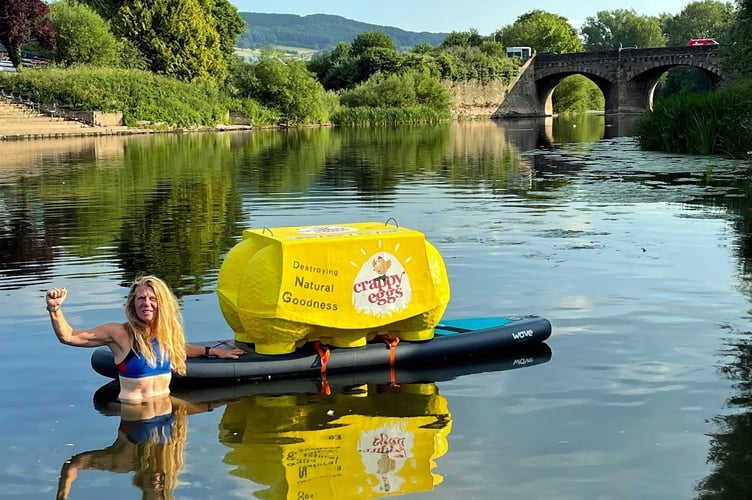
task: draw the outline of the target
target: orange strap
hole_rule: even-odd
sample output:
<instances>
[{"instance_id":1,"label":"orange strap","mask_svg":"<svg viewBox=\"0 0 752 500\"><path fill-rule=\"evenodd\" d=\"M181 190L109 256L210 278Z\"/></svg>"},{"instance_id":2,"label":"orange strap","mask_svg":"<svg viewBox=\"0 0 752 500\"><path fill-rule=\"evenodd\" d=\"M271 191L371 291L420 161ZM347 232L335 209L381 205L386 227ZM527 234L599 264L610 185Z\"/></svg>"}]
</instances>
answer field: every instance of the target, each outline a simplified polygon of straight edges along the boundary
<instances>
[{"instance_id":1,"label":"orange strap","mask_svg":"<svg viewBox=\"0 0 752 500\"><path fill-rule=\"evenodd\" d=\"M400 341L399 337L391 338L385 334L381 334L376 336L385 343L389 347L390 351L390 385L396 386L396 374L395 370L396 352L396 347Z\"/></svg>"},{"instance_id":2,"label":"orange strap","mask_svg":"<svg viewBox=\"0 0 752 500\"><path fill-rule=\"evenodd\" d=\"M323 376L326 371L327 363L330 357L331 352L327 346L322 345L320 341L315 341L314 346L318 353L321 363L321 372Z\"/></svg>"},{"instance_id":3,"label":"orange strap","mask_svg":"<svg viewBox=\"0 0 752 500\"><path fill-rule=\"evenodd\" d=\"M322 345L319 341L314 342L314 346L319 356L321 364L321 385L319 393L325 395L331 395L331 389L326 378L326 373L327 363L330 357L331 353L330 349L326 346Z\"/></svg>"},{"instance_id":4,"label":"orange strap","mask_svg":"<svg viewBox=\"0 0 752 500\"><path fill-rule=\"evenodd\" d=\"M381 340L390 348L390 366L394 366L396 358L396 352L395 347L399 344L400 340L398 336L392 339L387 335L381 334L377 336Z\"/></svg>"},{"instance_id":5,"label":"orange strap","mask_svg":"<svg viewBox=\"0 0 752 500\"><path fill-rule=\"evenodd\" d=\"M325 375L322 375L322 377L319 390L319 395L323 395L327 396L331 395L331 388L327 380Z\"/></svg>"}]
</instances>

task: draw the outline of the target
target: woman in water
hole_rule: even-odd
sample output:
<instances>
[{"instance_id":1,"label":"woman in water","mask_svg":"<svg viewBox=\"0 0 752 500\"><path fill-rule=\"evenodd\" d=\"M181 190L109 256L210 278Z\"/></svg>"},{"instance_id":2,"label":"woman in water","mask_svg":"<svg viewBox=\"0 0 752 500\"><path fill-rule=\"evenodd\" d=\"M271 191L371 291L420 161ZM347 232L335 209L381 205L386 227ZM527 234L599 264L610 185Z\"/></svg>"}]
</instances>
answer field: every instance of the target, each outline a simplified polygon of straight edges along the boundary
<instances>
[{"instance_id":1,"label":"woman in water","mask_svg":"<svg viewBox=\"0 0 752 500\"><path fill-rule=\"evenodd\" d=\"M61 343L79 347L107 346L111 349L119 374L119 396L121 421L116 442L106 449L78 454L67 461L62 470L58 494L59 499L67 498L73 481L79 469L98 469L119 472L135 471L134 483L143 489L146 497L172 498L172 490L177 486L177 475L182 465L182 452L185 439L185 414L197 411L192 405L170 396L171 373L186 374L186 357L214 356L221 358L236 359L245 352L239 348L221 349L186 344L178 301L165 282L154 276L144 276L136 280L130 288L125 305L126 322L122 323L107 323L88 329L74 329L64 316L61 307L67 295L66 288L51 288L45 296L54 332Z\"/></svg>"},{"instance_id":2,"label":"woman in water","mask_svg":"<svg viewBox=\"0 0 752 500\"><path fill-rule=\"evenodd\" d=\"M130 288L125 305L126 323L105 323L89 329L74 329L64 317L61 306L67 295L66 288L51 288L46 295L46 301L54 332L61 343L79 347L91 347L108 346L111 350L118 369L120 386L119 400L124 403L140 403L169 395L169 389L172 373L186 374L186 357L214 356L224 358L236 359L245 352L238 348L224 349L204 347L186 343L178 301L165 282L154 276L143 276L135 281Z\"/></svg>"}]
</instances>

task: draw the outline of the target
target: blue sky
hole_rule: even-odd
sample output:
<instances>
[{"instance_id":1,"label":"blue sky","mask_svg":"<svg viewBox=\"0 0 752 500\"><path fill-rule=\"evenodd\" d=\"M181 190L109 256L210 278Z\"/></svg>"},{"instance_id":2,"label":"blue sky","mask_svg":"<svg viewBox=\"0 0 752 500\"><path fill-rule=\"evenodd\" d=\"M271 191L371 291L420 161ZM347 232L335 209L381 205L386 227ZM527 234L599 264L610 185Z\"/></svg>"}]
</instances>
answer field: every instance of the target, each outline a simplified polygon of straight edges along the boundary
<instances>
[{"instance_id":1,"label":"blue sky","mask_svg":"<svg viewBox=\"0 0 752 500\"><path fill-rule=\"evenodd\" d=\"M588 17L595 17L599 11L610 11L620 9L633 9L638 15L657 15L661 13L678 14L691 1L683 0L536 0L529 2L513 2L501 0L271 0L264 1L248 0L229 0L242 12L279 13L305 15L318 13L337 15L366 23L395 27L410 31L448 32L455 31L466 31L473 27L481 34L488 34L499 28L512 23L522 14L537 9L563 16L578 30Z\"/></svg>"}]
</instances>

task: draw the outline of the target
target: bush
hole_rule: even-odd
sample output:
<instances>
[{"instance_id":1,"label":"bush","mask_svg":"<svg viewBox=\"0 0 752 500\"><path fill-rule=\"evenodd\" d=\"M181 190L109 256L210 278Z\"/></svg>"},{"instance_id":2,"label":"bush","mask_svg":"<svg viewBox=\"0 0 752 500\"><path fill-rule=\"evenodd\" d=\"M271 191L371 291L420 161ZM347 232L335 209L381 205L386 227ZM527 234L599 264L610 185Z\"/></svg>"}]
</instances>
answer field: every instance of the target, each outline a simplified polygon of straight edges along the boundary
<instances>
[{"instance_id":1,"label":"bush","mask_svg":"<svg viewBox=\"0 0 752 500\"><path fill-rule=\"evenodd\" d=\"M401 74L378 74L351 90L343 91L340 95L340 102L342 106L353 107L369 106L390 108L395 107L408 107L425 106L448 112L452 103L447 90L438 79L431 77L428 72L409 70Z\"/></svg>"},{"instance_id":2,"label":"bush","mask_svg":"<svg viewBox=\"0 0 752 500\"><path fill-rule=\"evenodd\" d=\"M638 124L636 135L640 147L644 149L678 153L699 154L722 154L737 158L746 158L752 149L752 81L736 87L711 93L679 95L666 98L656 103L653 110L645 113Z\"/></svg>"},{"instance_id":3,"label":"bush","mask_svg":"<svg viewBox=\"0 0 752 500\"><path fill-rule=\"evenodd\" d=\"M278 53L265 51L256 63L234 66L231 71L230 83L235 97L253 99L273 110L290 123L317 123L329 121L329 116L336 108L336 96L327 93L302 61L282 58Z\"/></svg>"}]
</instances>

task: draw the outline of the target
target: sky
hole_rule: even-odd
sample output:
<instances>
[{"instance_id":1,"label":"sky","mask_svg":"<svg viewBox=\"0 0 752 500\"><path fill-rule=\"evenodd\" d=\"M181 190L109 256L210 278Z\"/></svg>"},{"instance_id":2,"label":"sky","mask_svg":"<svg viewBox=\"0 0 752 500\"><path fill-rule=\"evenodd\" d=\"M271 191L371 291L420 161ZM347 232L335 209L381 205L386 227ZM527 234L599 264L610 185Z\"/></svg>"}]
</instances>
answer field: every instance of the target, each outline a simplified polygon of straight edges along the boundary
<instances>
[{"instance_id":1,"label":"sky","mask_svg":"<svg viewBox=\"0 0 752 500\"><path fill-rule=\"evenodd\" d=\"M515 2L500 0L265 0L229 0L241 12L252 12L306 15L318 13L336 15L366 23L400 28L407 31L448 33L454 31L467 31L474 27L481 34L489 34L507 25L514 23L519 16L533 10L541 10L565 17L575 29L579 30L587 17L595 17L599 11L611 11L621 9L632 9L639 15L658 15L664 12L674 15L680 13L687 4L695 2L688 0L533 0L529 2Z\"/></svg>"}]
</instances>

